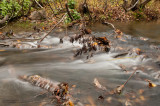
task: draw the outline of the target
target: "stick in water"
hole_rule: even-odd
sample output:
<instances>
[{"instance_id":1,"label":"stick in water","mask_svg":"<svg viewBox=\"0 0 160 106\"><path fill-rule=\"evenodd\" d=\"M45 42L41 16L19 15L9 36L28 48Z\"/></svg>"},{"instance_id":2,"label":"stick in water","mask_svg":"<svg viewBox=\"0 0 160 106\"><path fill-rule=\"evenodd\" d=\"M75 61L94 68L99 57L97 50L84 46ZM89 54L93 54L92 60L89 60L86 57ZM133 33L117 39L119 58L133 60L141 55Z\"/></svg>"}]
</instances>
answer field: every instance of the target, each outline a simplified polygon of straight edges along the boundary
<instances>
[{"instance_id":1,"label":"stick in water","mask_svg":"<svg viewBox=\"0 0 160 106\"><path fill-rule=\"evenodd\" d=\"M39 42L39 43L43 41L44 39L45 38L50 34L55 27L63 21L66 15L66 13L56 25L54 25L54 27L49 31L50 32L46 34Z\"/></svg>"},{"instance_id":2,"label":"stick in water","mask_svg":"<svg viewBox=\"0 0 160 106\"><path fill-rule=\"evenodd\" d=\"M132 77L137 70L134 70L134 71L130 76L125 83L118 87L116 89L115 93L121 94L122 91L124 87L127 83Z\"/></svg>"}]
</instances>

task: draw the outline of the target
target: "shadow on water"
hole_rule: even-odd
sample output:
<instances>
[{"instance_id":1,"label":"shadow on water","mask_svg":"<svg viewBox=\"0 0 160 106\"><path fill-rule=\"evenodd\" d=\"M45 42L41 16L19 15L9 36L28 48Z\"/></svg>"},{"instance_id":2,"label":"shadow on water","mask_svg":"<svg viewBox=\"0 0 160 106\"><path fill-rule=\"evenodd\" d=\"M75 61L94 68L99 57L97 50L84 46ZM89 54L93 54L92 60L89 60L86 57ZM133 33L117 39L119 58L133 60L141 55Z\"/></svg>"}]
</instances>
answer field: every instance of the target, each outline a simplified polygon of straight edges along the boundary
<instances>
[{"instance_id":1,"label":"shadow on water","mask_svg":"<svg viewBox=\"0 0 160 106\"><path fill-rule=\"evenodd\" d=\"M148 88L148 84L144 79L148 79L160 86L160 78L155 76L159 73L160 75L159 66L154 62L160 61L159 55L160 51L150 47L152 44L148 41L143 41L138 38L134 38L128 35L126 42L121 41L117 41L113 36L108 37L107 35L112 32L110 28L101 25L97 25L92 27L93 33L98 36L106 36L113 44L113 49L108 53L101 53L97 54L92 58L86 60L86 56L81 56L77 58L73 58L73 54L75 49L81 45L76 43L72 44L66 41L62 44L56 43L54 42L59 42L59 38L55 37L61 35L65 34L64 32L54 33L53 31L52 35L47 37L42 43L51 45L54 47L50 49L10 49L6 49L0 52L0 106L40 106L49 103L47 106L50 106L50 100L48 95L43 95L36 97L34 97L43 91L43 90L28 83L22 81L17 78L20 75L39 75L50 80L60 82L68 82L70 86L76 85L76 88L71 92L72 96L83 104L86 105L90 104L90 105L94 104L104 106L108 106L113 105L118 106L122 106L126 105L126 101L133 105L140 106L155 106L160 105L159 99L160 95L159 86L152 88ZM129 35L145 35L146 38L151 34L155 36L159 39L158 33L159 35L160 30L156 30L159 28L159 25L152 27L145 25L145 28L143 30L143 24L133 24L131 25L129 24L123 27L119 24L117 24L117 27ZM126 86L123 93L120 95L108 95L103 91L95 87L93 83L94 78L97 78L102 85L106 87L108 91L112 90L126 81L136 67L138 69L136 73ZM126 49L137 48L137 47L142 49L149 57L147 58L143 58L142 55L136 56L131 55L127 55L121 58L113 58L113 54L114 55L123 51ZM119 66L121 63L127 67L128 72L124 72ZM98 96L102 95L106 98L103 100L98 100ZM124 50L119 50L118 47L124 48ZM69 33L73 34L72 29ZM148 31L151 27L152 31Z\"/></svg>"}]
</instances>

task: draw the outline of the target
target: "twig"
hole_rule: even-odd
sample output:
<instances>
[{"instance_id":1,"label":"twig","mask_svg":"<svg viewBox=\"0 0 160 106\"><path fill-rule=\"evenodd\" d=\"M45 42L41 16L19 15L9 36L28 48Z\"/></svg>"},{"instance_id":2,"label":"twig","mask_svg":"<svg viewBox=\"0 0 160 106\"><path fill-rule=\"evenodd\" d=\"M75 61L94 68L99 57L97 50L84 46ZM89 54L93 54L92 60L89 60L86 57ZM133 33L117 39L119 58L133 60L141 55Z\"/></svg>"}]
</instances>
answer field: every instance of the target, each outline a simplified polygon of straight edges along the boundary
<instances>
[{"instance_id":1,"label":"twig","mask_svg":"<svg viewBox=\"0 0 160 106\"><path fill-rule=\"evenodd\" d=\"M66 15L66 13L56 25L54 25L54 27L49 31L50 32L46 34L39 42L39 43L43 41L44 39L45 38L50 34L55 27L63 21Z\"/></svg>"},{"instance_id":2,"label":"twig","mask_svg":"<svg viewBox=\"0 0 160 106\"><path fill-rule=\"evenodd\" d=\"M43 8L38 2L37 0L35 0L35 1L39 7Z\"/></svg>"},{"instance_id":3,"label":"twig","mask_svg":"<svg viewBox=\"0 0 160 106\"><path fill-rule=\"evenodd\" d=\"M105 25L109 25L115 30L116 30L115 26L111 23L107 22L106 22L101 23Z\"/></svg>"},{"instance_id":4,"label":"twig","mask_svg":"<svg viewBox=\"0 0 160 106\"><path fill-rule=\"evenodd\" d=\"M123 85L125 86L127 83L132 77L137 70L134 70L134 71L127 80Z\"/></svg>"},{"instance_id":5,"label":"twig","mask_svg":"<svg viewBox=\"0 0 160 106\"><path fill-rule=\"evenodd\" d=\"M115 91L115 93L121 94L121 93L123 89L127 83L132 77L137 70L135 70L130 76L125 83L120 86L117 87Z\"/></svg>"},{"instance_id":6,"label":"twig","mask_svg":"<svg viewBox=\"0 0 160 106\"><path fill-rule=\"evenodd\" d=\"M137 1L134 5L127 9L127 11L131 10L132 9L136 6L139 1L140 0L137 0Z\"/></svg>"}]
</instances>

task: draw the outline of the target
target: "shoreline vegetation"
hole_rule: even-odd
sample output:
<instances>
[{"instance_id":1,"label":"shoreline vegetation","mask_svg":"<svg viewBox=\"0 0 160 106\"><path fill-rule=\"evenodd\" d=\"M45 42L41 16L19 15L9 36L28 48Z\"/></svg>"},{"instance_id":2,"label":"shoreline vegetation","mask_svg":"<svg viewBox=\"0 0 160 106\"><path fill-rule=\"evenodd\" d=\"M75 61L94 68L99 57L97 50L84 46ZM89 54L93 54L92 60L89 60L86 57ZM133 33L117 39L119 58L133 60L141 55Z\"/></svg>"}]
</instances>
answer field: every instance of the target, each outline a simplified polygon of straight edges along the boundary
<instances>
[{"instance_id":1,"label":"shoreline vegetation","mask_svg":"<svg viewBox=\"0 0 160 106\"><path fill-rule=\"evenodd\" d=\"M41 30L46 30L50 29L62 18L64 14L67 14L64 20L64 23L61 24L62 27L71 26L77 23L86 22L90 23L101 22L101 23L108 22L132 22L137 21L141 22L145 21L150 22L155 22L159 21L160 17L160 0L67 0L69 1L63 0L54 0L56 1L48 0L0 0L0 30L1 30L11 23L13 24L17 22L19 23L21 27L27 27L25 26L32 27L37 26L41 28ZM27 24L20 24L24 22Z\"/></svg>"}]
</instances>

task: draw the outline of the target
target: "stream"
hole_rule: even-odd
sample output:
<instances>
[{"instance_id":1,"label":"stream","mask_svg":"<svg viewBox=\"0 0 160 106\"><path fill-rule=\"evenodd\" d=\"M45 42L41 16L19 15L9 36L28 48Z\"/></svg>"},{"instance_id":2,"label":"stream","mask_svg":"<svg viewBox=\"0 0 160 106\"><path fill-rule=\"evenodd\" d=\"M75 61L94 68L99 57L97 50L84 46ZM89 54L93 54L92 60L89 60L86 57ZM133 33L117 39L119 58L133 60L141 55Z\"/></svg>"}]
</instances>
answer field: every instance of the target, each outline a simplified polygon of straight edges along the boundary
<instances>
[{"instance_id":1,"label":"stream","mask_svg":"<svg viewBox=\"0 0 160 106\"><path fill-rule=\"evenodd\" d=\"M86 59L87 54L81 55L82 56L73 57L74 53L76 49L83 46L77 42L70 43L65 35L65 30L60 29L56 29L48 36L41 42L41 47L37 49L37 42L40 37L45 35L47 32L34 33L32 32L20 32L14 35L19 39L0 40L1 43L7 44L12 46L7 46L1 47L0 52L0 106L57 106L57 103L50 103L51 99L47 94L36 96L44 91L41 88L34 86L27 82L18 79L18 75L38 75L49 80L57 82L67 82L72 90L70 91L73 99L77 100L76 101L75 105L80 106L149 106L156 106L160 105L160 59L160 43L157 41L160 40L160 24L155 24L153 27L153 24L148 25L140 24L136 26L136 24L131 25L127 25L122 28L121 29L120 24L115 25L125 34L122 38L118 39L113 36L113 31L110 27L99 24L94 24L96 25L91 26L92 32L91 36L106 37L110 40L111 44L111 49L108 53L104 52L95 52L94 56L88 59ZM113 90L118 86L123 84L129 77L135 69L137 70L133 77L129 81L126 85L121 95L109 95L105 91L98 88L93 83L95 78L109 91ZM67 35L74 35L78 31L73 29L68 29ZM146 80L146 78L158 86L149 88L148 83ZM126 55L115 58L118 54L130 51L127 55ZM141 49L142 54L137 55L135 51L137 48ZM127 71L123 71L120 65L122 64L125 66ZM63 43L59 43L60 37L64 37L63 39ZM99 96L103 96L103 99L99 99L98 100ZM32 34L35 36L30 36Z\"/></svg>"}]
</instances>

